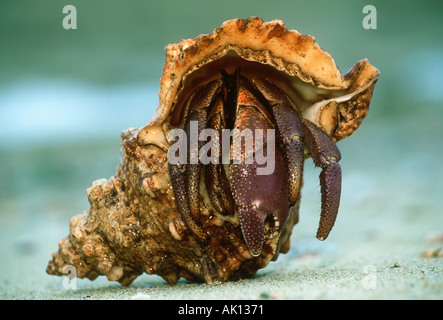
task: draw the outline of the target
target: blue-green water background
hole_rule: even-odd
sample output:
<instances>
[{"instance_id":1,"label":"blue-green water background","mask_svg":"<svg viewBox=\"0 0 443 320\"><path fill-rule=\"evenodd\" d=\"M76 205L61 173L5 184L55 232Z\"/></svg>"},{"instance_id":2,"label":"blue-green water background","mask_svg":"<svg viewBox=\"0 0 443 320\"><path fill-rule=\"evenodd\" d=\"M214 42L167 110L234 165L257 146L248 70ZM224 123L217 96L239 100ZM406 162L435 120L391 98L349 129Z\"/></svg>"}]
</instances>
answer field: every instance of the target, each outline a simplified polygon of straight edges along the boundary
<instances>
[{"instance_id":1,"label":"blue-green water background","mask_svg":"<svg viewBox=\"0 0 443 320\"><path fill-rule=\"evenodd\" d=\"M120 131L130 127L141 127L149 121L157 107L159 83L164 61L164 46L203 33L209 33L227 19L260 16L265 20L282 19L288 28L314 36L321 47L330 53L344 75L359 59L366 58L381 71L381 76L375 88L369 115L354 136L339 143L342 154L343 181L342 212L352 212L351 218L359 219L359 208L371 209L381 222L392 213L411 220L431 217L430 228L442 229L443 81L443 2L439 1L255 1L232 0L214 1L66 0L56 1L0 0L0 239L9 239L0 243L0 251L11 245L22 255L40 252L33 233L22 233L24 226L47 229L50 234L52 224L65 226L61 233L66 236L69 218L89 207L84 191L94 179L113 176L120 157ZM77 8L77 30L64 30L62 8L69 3ZM364 30L362 9L368 3L377 8L377 30ZM318 172L308 167L304 197L309 201L310 194L318 194ZM318 213L304 213L317 219ZM314 223L307 233L314 234Z\"/></svg>"}]
</instances>

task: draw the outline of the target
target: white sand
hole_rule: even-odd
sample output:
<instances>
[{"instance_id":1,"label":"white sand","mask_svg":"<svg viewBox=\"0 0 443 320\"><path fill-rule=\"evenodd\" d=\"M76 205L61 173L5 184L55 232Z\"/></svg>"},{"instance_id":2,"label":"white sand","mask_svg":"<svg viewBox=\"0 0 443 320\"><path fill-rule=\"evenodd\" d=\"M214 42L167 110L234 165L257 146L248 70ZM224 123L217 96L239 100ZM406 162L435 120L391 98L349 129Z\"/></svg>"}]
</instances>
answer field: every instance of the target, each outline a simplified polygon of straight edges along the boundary
<instances>
[{"instance_id":1,"label":"white sand","mask_svg":"<svg viewBox=\"0 0 443 320\"><path fill-rule=\"evenodd\" d=\"M306 204L302 206L302 221L295 227L292 250L286 255L281 255L278 261L272 263L253 278L234 282L211 284L192 284L181 279L175 286L170 286L158 276L143 275L127 288L117 283L108 282L104 276L93 281L76 279L76 289L64 289L64 278L46 275L45 269L51 253L56 249L58 240L66 234L68 224L35 219L32 223L19 222L16 218L1 216L2 231L1 235L0 298L5 299L443 299L443 258L421 258L419 254L429 247L436 248L440 245L427 243L426 236L440 227L431 212L406 212L403 216L394 212L372 210L382 205L368 195L362 200L365 204L359 212L354 210L352 201L344 201L339 218L330 237L322 243L314 238L317 221L316 214L308 214L310 204L315 211L317 198L313 194L310 199L306 196ZM315 183L306 183L304 191L309 190L317 193Z\"/></svg>"}]
</instances>

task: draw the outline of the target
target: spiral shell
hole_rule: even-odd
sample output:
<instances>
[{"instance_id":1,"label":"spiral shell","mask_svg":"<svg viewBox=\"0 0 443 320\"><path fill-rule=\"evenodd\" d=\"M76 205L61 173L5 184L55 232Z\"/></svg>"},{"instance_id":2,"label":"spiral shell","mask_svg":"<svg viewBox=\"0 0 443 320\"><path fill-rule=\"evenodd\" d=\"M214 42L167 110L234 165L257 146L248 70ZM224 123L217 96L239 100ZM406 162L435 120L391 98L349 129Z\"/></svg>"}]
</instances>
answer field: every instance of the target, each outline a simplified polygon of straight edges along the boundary
<instances>
[{"instance_id":1,"label":"spiral shell","mask_svg":"<svg viewBox=\"0 0 443 320\"><path fill-rule=\"evenodd\" d=\"M357 129L367 113L379 72L366 60L359 61L343 77L330 55L319 47L312 36L304 36L293 30L288 30L280 19L266 22L259 18L228 20L210 34L168 45L166 49L166 60L159 93L159 104L155 115L144 128L127 130L122 133L122 158L114 177L95 181L87 191L90 208L71 219L69 236L60 240L58 252L54 253L47 269L48 274L63 275L64 266L74 265L77 277L93 279L100 275L106 275L109 280L128 285L143 272L159 275L172 285L181 277L191 281L220 281L233 280L254 274L259 269L289 250L292 228L298 221L299 201L291 208L288 219L280 235L269 237L269 244L259 257L252 256L243 239L236 217L223 218L213 212L205 201L201 210L206 231L210 236L208 243L202 244L193 237L181 219L175 203L168 170L167 151L170 145L166 136L180 119L180 112L184 102L194 88L217 77L221 68L229 72L240 66L244 74L266 75L293 99L304 117L317 124L335 141L348 137ZM200 191L205 199L204 183Z\"/></svg>"}]
</instances>

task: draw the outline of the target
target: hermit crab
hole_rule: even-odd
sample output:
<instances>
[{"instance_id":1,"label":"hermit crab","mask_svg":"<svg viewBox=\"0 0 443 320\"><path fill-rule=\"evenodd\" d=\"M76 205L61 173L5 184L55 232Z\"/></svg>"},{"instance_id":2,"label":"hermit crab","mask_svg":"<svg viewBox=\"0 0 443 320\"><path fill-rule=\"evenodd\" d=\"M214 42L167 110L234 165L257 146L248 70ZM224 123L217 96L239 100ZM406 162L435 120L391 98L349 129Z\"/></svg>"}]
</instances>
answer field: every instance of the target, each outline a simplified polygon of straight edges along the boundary
<instances>
[{"instance_id":1,"label":"hermit crab","mask_svg":"<svg viewBox=\"0 0 443 320\"><path fill-rule=\"evenodd\" d=\"M122 131L122 158L114 177L95 181L87 191L90 208L71 219L69 236L60 240L58 252L54 253L47 269L48 274L65 275L67 266L74 266L76 277L93 279L104 274L109 280L128 285L143 272L159 275L172 285L182 277L190 281L208 282L234 280L251 275L289 249L291 231L299 219L300 192L303 182L304 159L311 157L316 167L321 167L320 180L322 204L317 239L325 240L332 228L339 208L341 185L340 152L335 143L351 135L366 116L379 73L366 59L359 61L343 76L328 53L319 47L312 36L304 36L294 30L288 30L280 19L266 22L257 17L227 21L211 33L167 46L164 70L161 80L157 112L145 128Z\"/></svg>"}]
</instances>

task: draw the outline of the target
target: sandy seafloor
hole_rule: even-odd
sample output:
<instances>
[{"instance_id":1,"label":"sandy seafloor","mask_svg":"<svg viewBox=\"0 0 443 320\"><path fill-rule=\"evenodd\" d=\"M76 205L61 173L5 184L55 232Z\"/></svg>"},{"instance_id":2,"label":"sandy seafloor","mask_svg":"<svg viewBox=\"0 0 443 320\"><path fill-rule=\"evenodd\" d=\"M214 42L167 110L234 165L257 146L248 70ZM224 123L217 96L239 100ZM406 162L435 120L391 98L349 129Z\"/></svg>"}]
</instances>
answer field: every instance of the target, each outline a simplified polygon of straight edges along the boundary
<instances>
[{"instance_id":1,"label":"sandy seafloor","mask_svg":"<svg viewBox=\"0 0 443 320\"><path fill-rule=\"evenodd\" d=\"M118 131L112 143L97 143L92 142L57 144L37 149L10 149L2 159L5 177L9 175L16 180L11 185L12 190L21 189L2 200L0 218L0 299L443 299L443 258L422 258L421 253L430 248L435 249L442 247L443 243L429 241L443 232L443 217L441 147L438 136L440 119L431 117L415 118L413 113L388 125L389 121L367 119L356 134L338 144L342 153L343 189L339 217L329 238L324 243L315 239L320 207L319 170L314 168L310 159L306 161L300 220L293 233L291 250L251 278L235 282L208 284L196 284L181 280L172 287L159 277L143 274L127 288L101 277L92 282L86 279L75 279L76 289L64 287L64 278L46 275L45 269L52 252L56 251L58 240L67 235L70 217L81 212L88 207L84 191L95 178L110 177L119 159L119 142ZM47 180L50 174L61 175L56 180ZM441 110L430 108L429 115L436 111Z\"/></svg>"}]
</instances>

